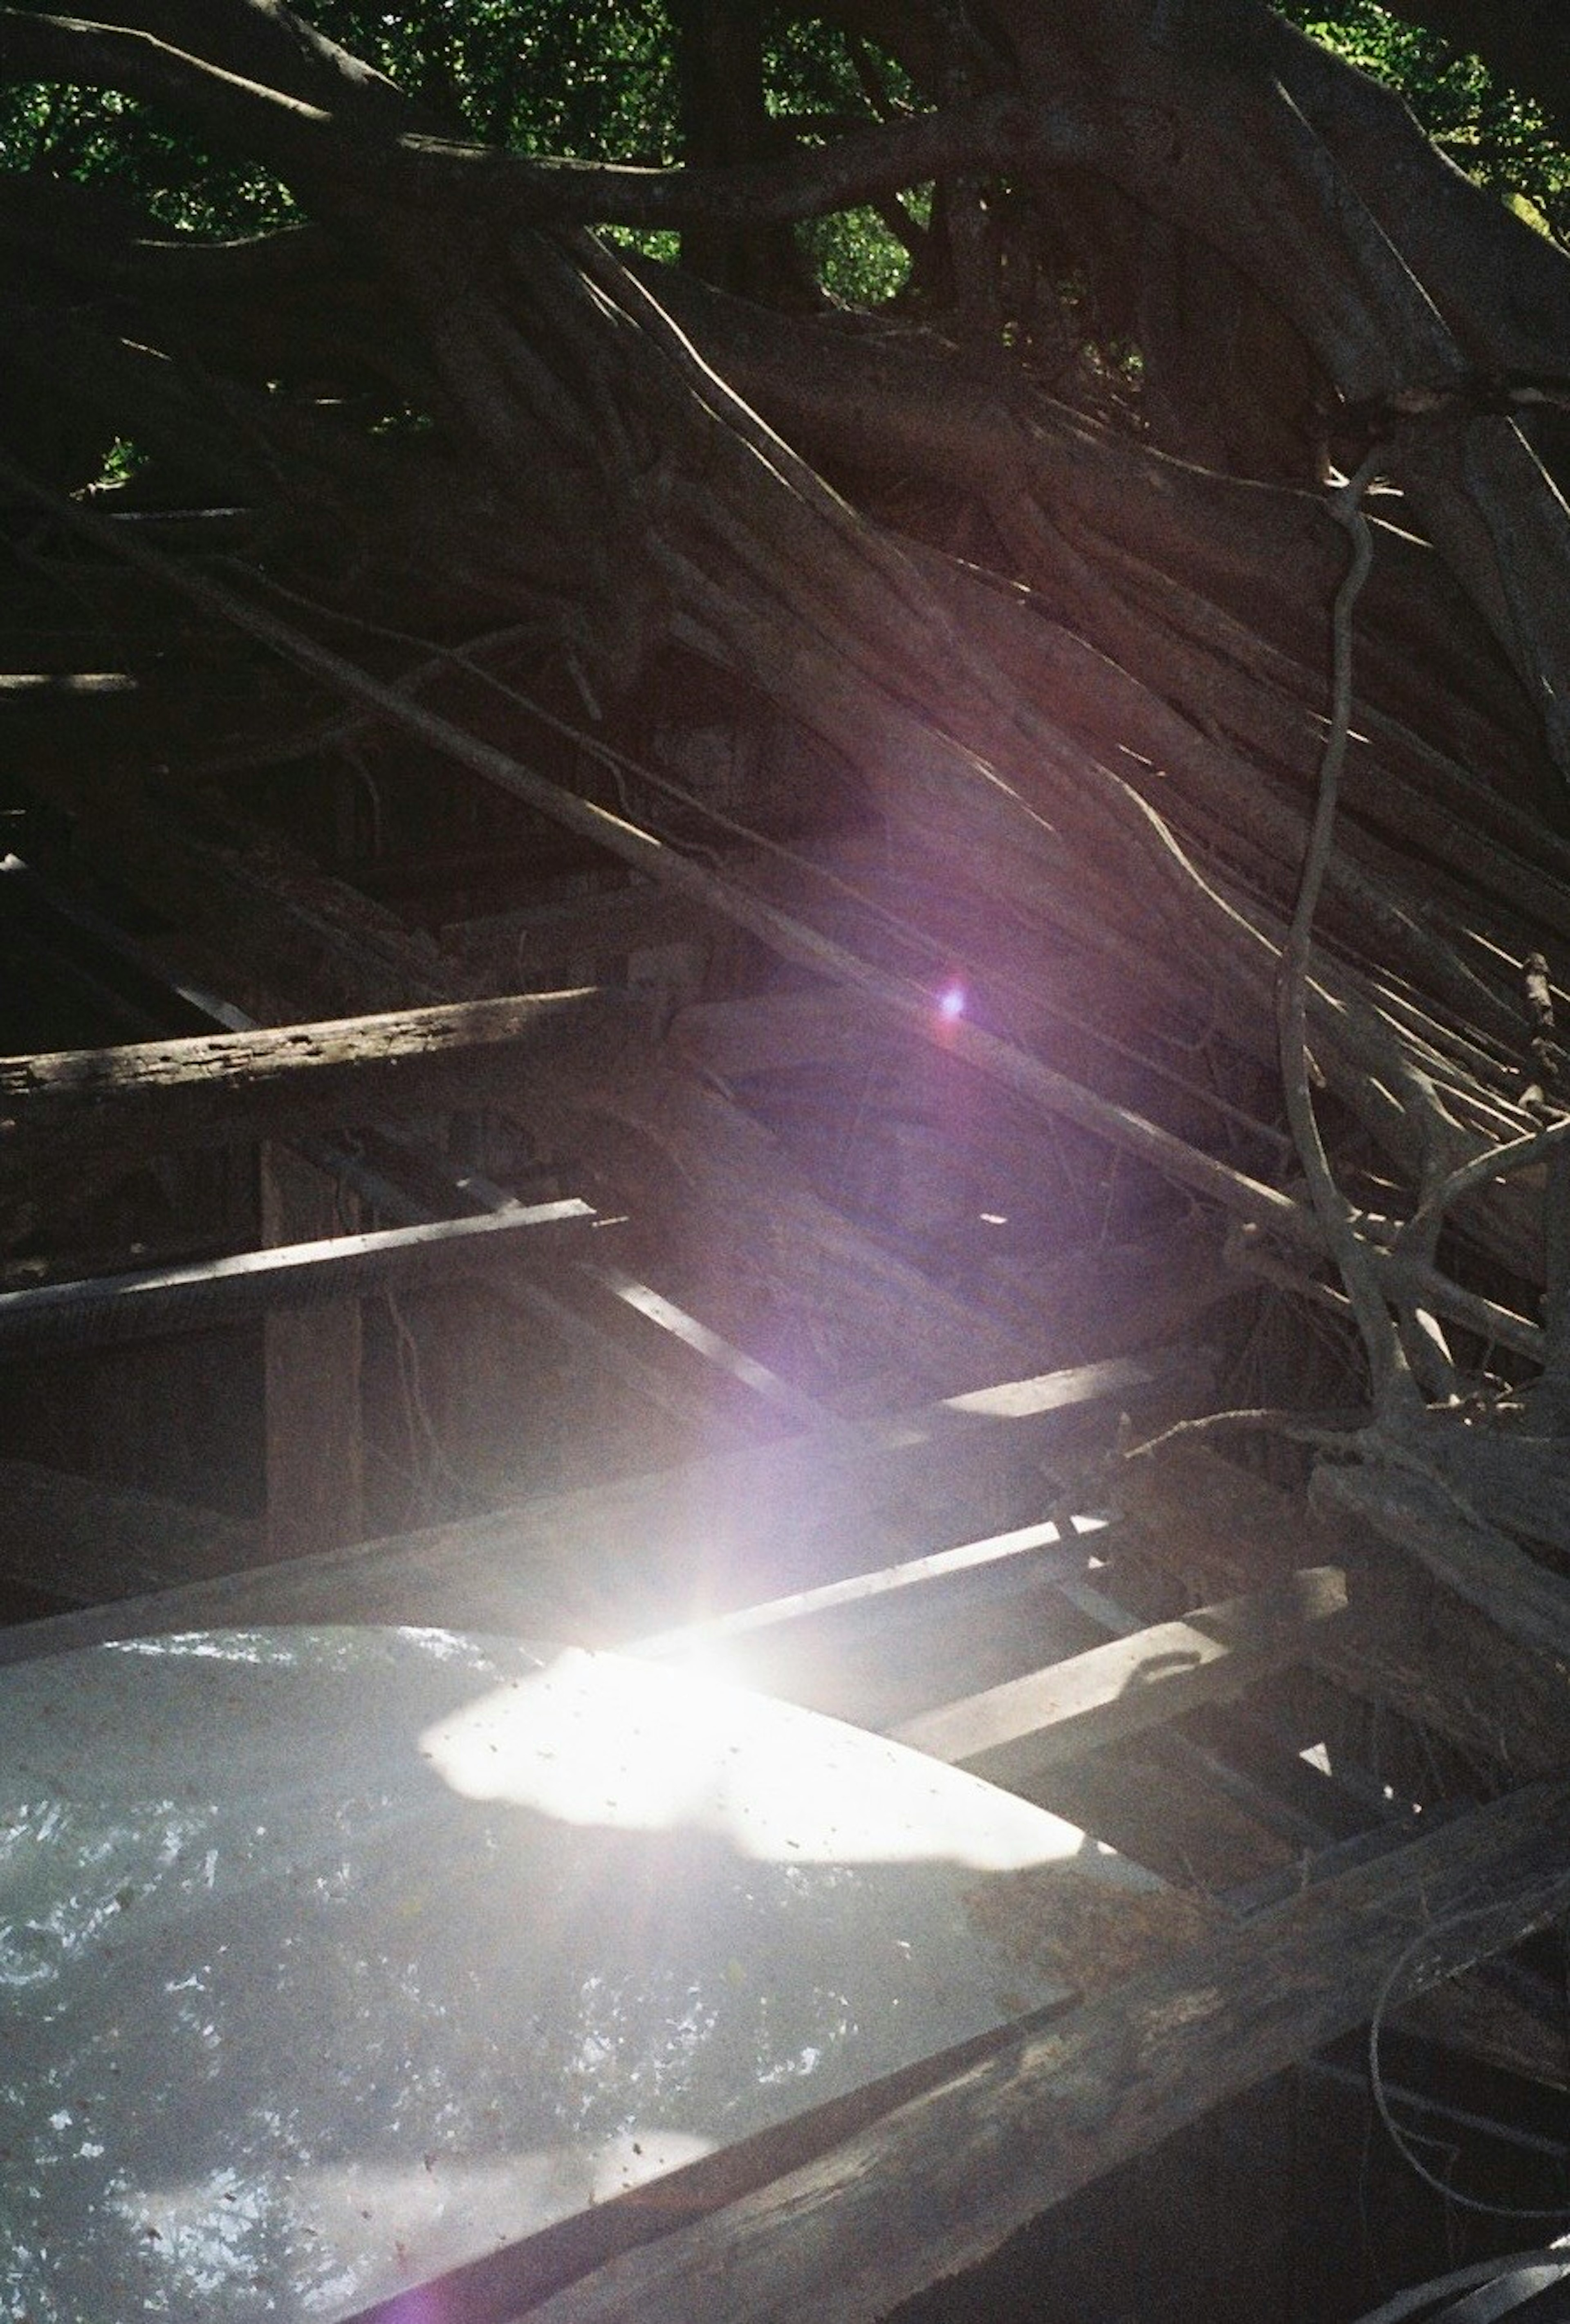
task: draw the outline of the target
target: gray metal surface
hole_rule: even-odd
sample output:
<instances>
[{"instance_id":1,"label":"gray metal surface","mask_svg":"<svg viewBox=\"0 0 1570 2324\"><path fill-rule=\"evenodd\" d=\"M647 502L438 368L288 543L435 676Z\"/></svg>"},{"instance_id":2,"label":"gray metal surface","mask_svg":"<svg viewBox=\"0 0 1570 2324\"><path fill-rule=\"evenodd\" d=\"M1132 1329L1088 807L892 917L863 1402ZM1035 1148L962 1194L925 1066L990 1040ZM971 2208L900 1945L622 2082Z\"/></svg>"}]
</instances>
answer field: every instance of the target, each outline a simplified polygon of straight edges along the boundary
<instances>
[{"instance_id":1,"label":"gray metal surface","mask_svg":"<svg viewBox=\"0 0 1570 2324\"><path fill-rule=\"evenodd\" d=\"M228 1631L118 1643L9 1669L0 1683L0 2312L46 2324L115 2319L334 2319L359 2309L1055 1998L1062 1987L1003 1933L1021 1872L1070 1863L1096 1881L1158 1885L1050 1814L894 1745L688 1669L428 1630Z\"/></svg>"}]
</instances>

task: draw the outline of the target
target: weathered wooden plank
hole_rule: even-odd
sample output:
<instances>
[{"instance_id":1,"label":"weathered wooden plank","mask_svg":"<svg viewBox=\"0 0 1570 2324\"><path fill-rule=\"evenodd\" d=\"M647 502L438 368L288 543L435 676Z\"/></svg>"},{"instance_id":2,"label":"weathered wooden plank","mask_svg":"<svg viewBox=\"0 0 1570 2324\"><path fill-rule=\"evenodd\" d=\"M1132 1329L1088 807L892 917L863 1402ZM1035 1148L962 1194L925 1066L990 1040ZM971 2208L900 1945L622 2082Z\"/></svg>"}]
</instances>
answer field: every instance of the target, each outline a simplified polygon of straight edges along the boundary
<instances>
[{"instance_id":1,"label":"weathered wooden plank","mask_svg":"<svg viewBox=\"0 0 1570 2324\"><path fill-rule=\"evenodd\" d=\"M977 1694L945 1703L894 1729L893 1738L1004 1784L1021 1782L1083 1754L1161 1724L1201 1705L1232 1698L1270 1671L1299 1657L1313 1632L1345 1615L1345 1577L1334 1567L1305 1570L1260 1592L1198 1609L1186 1618L1150 1627Z\"/></svg>"},{"instance_id":2,"label":"weathered wooden plank","mask_svg":"<svg viewBox=\"0 0 1570 2324\"><path fill-rule=\"evenodd\" d=\"M1397 1960L1420 1941L1410 1985L1425 1985L1510 1946L1563 1911L1570 1894L1570 1780L1515 1794L1178 1955L1056 2021L1009 2029L984 2059L970 2052L942 2085L719 2212L680 2223L681 2178L664 2182L651 2239L541 2301L531 2286L529 2247L518 2250L513 2313L540 2324L792 2324L809 2312L821 2324L864 2324L941 2277L984 2259L1027 2221L1208 2110L1368 2019ZM1021 1911L1020 1942L1030 1942L1030 1914Z\"/></svg>"},{"instance_id":3,"label":"weathered wooden plank","mask_svg":"<svg viewBox=\"0 0 1570 2324\"><path fill-rule=\"evenodd\" d=\"M1015 1674L1058 1641L1065 1655L1084 1642L1081 1619L1064 1601L1057 1587L1064 1577L1084 1572L1089 1553L1084 1539L1048 1520L924 1555L905 1555L883 1566L634 1643L640 1656L712 1664L729 1679L860 1725L887 1730L896 1720L946 1699L957 1685L981 1688Z\"/></svg>"},{"instance_id":4,"label":"weathered wooden plank","mask_svg":"<svg viewBox=\"0 0 1570 2324\"><path fill-rule=\"evenodd\" d=\"M263 1323L265 1494L265 1552L273 1560L343 1546L364 1534L363 1328L360 1302L351 1296L315 1302L308 1312L293 1306L270 1305ZM266 1141L260 1157L262 1234L266 1246L290 1248L306 1234L331 1236L358 1225L358 1205L321 1172L285 1148Z\"/></svg>"},{"instance_id":5,"label":"weathered wooden plank","mask_svg":"<svg viewBox=\"0 0 1570 2324\"><path fill-rule=\"evenodd\" d=\"M485 1283L487 1296L536 1329L544 1328L607 1372L635 1397L677 1423L688 1442L709 1443L715 1450L756 1437L761 1416L753 1398L719 1392L708 1366L590 1280L582 1266L563 1270L549 1282L510 1267L492 1270Z\"/></svg>"},{"instance_id":6,"label":"weathered wooden plank","mask_svg":"<svg viewBox=\"0 0 1570 2324\"><path fill-rule=\"evenodd\" d=\"M889 1734L960 1696L988 1692L1054 1665L1054 1678L1071 1658L1105 1643L1105 1626L1076 1604L1092 1551L1116 1560L1120 1528L1084 1535L1045 1522L819 1587L635 1644L639 1654L712 1663L728 1678ZM1278 1788L1285 1776L1333 1788L1284 1752L1267 1785L1251 1784L1231 1766L1158 1726L1131 1766L1127 1751L1020 1774L1019 1788L1174 1879L1211 1888L1232 1887L1297 1861L1303 1847L1323 1845L1327 1831L1291 1827ZM1064 1777L1075 1780L1086 1803L1064 1796Z\"/></svg>"},{"instance_id":7,"label":"weathered wooden plank","mask_svg":"<svg viewBox=\"0 0 1570 2324\"><path fill-rule=\"evenodd\" d=\"M918 1323L916 1345L924 1348L936 1329L955 1353L909 1383L914 1392L954 1375L962 1349L967 1367L990 1346L1002 1357L998 1328L883 1251L799 1186L780 1185L785 1170L763 1132L708 1087L702 1094L696 1149L684 1143L676 1069L648 1065L640 1076L623 1064L617 1082L647 1084L651 1072L662 1083L657 1141L675 1163L688 1194L699 1187L708 1204L697 1238L707 1251L726 1251L725 1277L736 1279L747 1223L766 1213L778 1222L794 1200L793 1240L810 1252L816 1231L832 1240L842 1297L860 1268L872 1270L881 1301L895 1296ZM605 1294L586 1314L568 1305L573 1277L559 1276L550 1290L498 1250L487 1268L491 1288L589 1343L639 1394L716 1434L755 1434L761 1414L755 1397L706 1364L707 1380L696 1379L698 1360L670 1333L642 1323L620 1299ZM383 990L385 952L402 954L410 987L428 991L437 963L429 949L384 927L374 908L281 853L271 842L251 852L245 862L285 885L248 887L244 929L263 928L276 950L294 940L300 957L309 958L318 940L335 955L335 989L354 943L363 949L365 984L353 997L372 1000ZM361 1132L361 1149L337 1175L365 1191L390 1224L423 1223L432 1211L497 1209L514 1198L469 1170L457 1178L404 1131L383 1127ZM155 966L133 941L109 931L114 952L156 994ZM227 853L215 853L196 893L209 909L226 896ZM39 910L70 915L73 906L23 872L23 883ZM255 1032L238 1011L202 995L209 1038L221 1011L229 1031ZM1020 1351L1050 1362L1060 1351L1054 1343ZM624 1101L640 1124L651 1116L629 1090ZM781 1381L780 1393L803 1407L807 1402ZM439 1019L438 1012L396 1012L406 1019ZM251 1000L277 1015L277 1004L254 992ZM333 1148L307 1140L312 1159ZM658 904L664 891L646 888L637 892ZM537 1091L524 1101L538 1123ZM298 1028L261 1038L289 1041ZM560 1106L560 1084L553 1081L553 1111ZM392 1026L397 1019L383 1011L374 1022ZM471 1003L453 1012L466 1022Z\"/></svg>"},{"instance_id":8,"label":"weathered wooden plank","mask_svg":"<svg viewBox=\"0 0 1570 2324\"><path fill-rule=\"evenodd\" d=\"M694 1257L704 1316L746 1345L752 1319L734 1314L735 1288L781 1277L795 1309L833 1316L849 1374L880 1376L891 1401L910 1400L978 1374L1077 1360L1079 1346L1048 1331L1049 1310L1030 1335L1014 1331L896 1258L810 1190L763 1128L675 1056L657 1056L646 1032L616 1041L584 1028L568 1055L527 1056L514 1111L566 1157L585 1152L670 1250ZM374 906L252 825L236 825L221 844L198 840L139 801L134 815L94 791L88 845L102 844L115 877L181 928L208 982L223 981L254 1014L277 1019L300 1010L377 1010L459 1001L475 992L474 974ZM497 964L496 974L515 982L516 964Z\"/></svg>"},{"instance_id":9,"label":"weathered wooden plank","mask_svg":"<svg viewBox=\"0 0 1570 2324\"><path fill-rule=\"evenodd\" d=\"M559 1040L614 1005L609 996L581 991L484 1001L249 1031L236 1031L0 1060L0 1199L48 1171L114 1156L140 1161L149 1151L289 1136L460 1104L471 1106L516 1087L520 1053Z\"/></svg>"},{"instance_id":10,"label":"weathered wooden plank","mask_svg":"<svg viewBox=\"0 0 1570 2324\"><path fill-rule=\"evenodd\" d=\"M639 1643L640 1653L655 1658L683 1657L695 1652L719 1651L730 1658L785 1635L823 1635L831 1626L837 1639L882 1629L883 1616L918 1600L924 1614L942 1600L946 1585L957 1582L969 1592L978 1582L1007 1593L1045 1575L1054 1579L1083 1571L1087 1555L1082 1541L1071 1533L1067 1540L1056 1521L1046 1521L821 1584Z\"/></svg>"},{"instance_id":11,"label":"weathered wooden plank","mask_svg":"<svg viewBox=\"0 0 1570 2324\"><path fill-rule=\"evenodd\" d=\"M528 1241L532 1251L605 1231L588 1204L572 1199L453 1221L346 1235L230 1256L199 1264L134 1270L111 1277L35 1286L0 1295L0 1354L14 1354L46 1345L91 1344L186 1328L203 1328L270 1310L429 1277L472 1259L479 1247Z\"/></svg>"},{"instance_id":12,"label":"weathered wooden plank","mask_svg":"<svg viewBox=\"0 0 1570 2324\"><path fill-rule=\"evenodd\" d=\"M706 1367L712 1394L722 1383L758 1399L781 1420L798 1426L822 1428L833 1425L834 1414L770 1368L732 1343L646 1282L613 1262L597 1259L577 1261L576 1274L624 1314L637 1316L667 1341L686 1349Z\"/></svg>"},{"instance_id":13,"label":"weathered wooden plank","mask_svg":"<svg viewBox=\"0 0 1570 2324\"><path fill-rule=\"evenodd\" d=\"M1205 1395L1208 1376L1178 1357L1160 1362L1105 1364L935 1405L886 1420L874 1431L831 1431L529 1502L503 1511L360 1546L0 1632L0 1662L149 1631L255 1622L420 1622L615 1645L817 1582L856 1573L943 1539L968 1539L1006 1462L1031 1469L1050 1452L1106 1441L1120 1412ZM907 1528L918 1511L925 1538L915 1543Z\"/></svg>"}]
</instances>

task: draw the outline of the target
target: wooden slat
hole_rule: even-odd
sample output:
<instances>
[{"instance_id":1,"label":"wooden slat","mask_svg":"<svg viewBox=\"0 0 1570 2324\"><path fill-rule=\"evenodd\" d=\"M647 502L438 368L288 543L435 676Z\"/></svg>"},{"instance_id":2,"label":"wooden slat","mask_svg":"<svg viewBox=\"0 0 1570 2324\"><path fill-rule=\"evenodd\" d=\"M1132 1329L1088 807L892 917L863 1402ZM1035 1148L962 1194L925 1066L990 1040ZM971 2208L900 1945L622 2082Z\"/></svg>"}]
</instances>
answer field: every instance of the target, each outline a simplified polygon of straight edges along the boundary
<instances>
[{"instance_id":1,"label":"wooden slat","mask_svg":"<svg viewBox=\"0 0 1570 2324\"><path fill-rule=\"evenodd\" d=\"M283 1304L270 1305L263 1323L266 1555L285 1558L343 1546L364 1534L363 1319L360 1300L344 1296L301 1308ZM307 1233L329 1236L358 1222L358 1206L327 1176L288 1148L264 1142L260 1157L262 1231L266 1245L288 1248Z\"/></svg>"},{"instance_id":2,"label":"wooden slat","mask_svg":"<svg viewBox=\"0 0 1570 2324\"><path fill-rule=\"evenodd\" d=\"M116 1276L42 1286L0 1295L0 1353L15 1354L51 1345L97 1344L171 1330L206 1328L286 1305L300 1305L435 1275L469 1259L479 1244L526 1240L540 1248L605 1230L587 1205L574 1199L477 1217L330 1238L285 1247L246 1252L199 1264L137 1270Z\"/></svg>"},{"instance_id":3,"label":"wooden slat","mask_svg":"<svg viewBox=\"0 0 1570 2324\"><path fill-rule=\"evenodd\" d=\"M1001 1685L940 1706L894 1729L894 1739L1005 1784L1022 1781L1102 1746L1162 1724L1192 1709L1233 1697L1267 1673L1301 1656L1313 1632L1345 1615L1345 1577L1334 1567L1305 1570L1260 1592L1199 1609L1183 1619L1153 1626Z\"/></svg>"},{"instance_id":4,"label":"wooden slat","mask_svg":"<svg viewBox=\"0 0 1570 2324\"><path fill-rule=\"evenodd\" d=\"M640 1643L639 1652L654 1658L680 1658L697 1651L716 1650L731 1655L786 1631L795 1635L833 1621L838 1635L878 1626L879 1618L891 1606L900 1606L915 1594L926 1607L947 1582L982 1581L1020 1587L1022 1569L1038 1577L1044 1572L1055 1576L1082 1570L1086 1554L1082 1543L1064 1540L1057 1523L1048 1520L873 1571L823 1584Z\"/></svg>"},{"instance_id":5,"label":"wooden slat","mask_svg":"<svg viewBox=\"0 0 1570 2324\"><path fill-rule=\"evenodd\" d=\"M957 1683L982 1687L1016 1674L1049 1639L1060 1639L1066 1654L1082 1642L1080 1622L1057 1592L1060 1579L1084 1571L1088 1554L1085 1540L1047 1521L893 1563L636 1643L633 1651L651 1658L712 1665L728 1679L856 1724L881 1729L945 1698Z\"/></svg>"},{"instance_id":6,"label":"wooden slat","mask_svg":"<svg viewBox=\"0 0 1570 2324\"><path fill-rule=\"evenodd\" d=\"M1055 1327L1049 1298L1022 1333L899 1259L817 1194L762 1125L676 1057L657 1053L643 1031L617 1041L608 1022L582 1027L572 1042L520 1053L521 1087L511 1111L527 1121L536 1142L593 1163L652 1239L695 1261L704 1318L746 1342L748 1325L706 1293L780 1275L790 1283L796 1313L832 1314L852 1372L880 1375L889 1401L912 1401L946 1385L1112 1351ZM460 964L253 825L226 827L222 845L199 839L139 800L132 815L88 784L93 815L82 838L116 881L183 930L182 945L198 946L208 982L235 985L250 1010L279 1019L308 991L312 1008L383 1011L418 1002L467 1004L473 982Z\"/></svg>"},{"instance_id":7,"label":"wooden slat","mask_svg":"<svg viewBox=\"0 0 1570 2324\"><path fill-rule=\"evenodd\" d=\"M1047 1308L1026 1327L988 1305L984 1282L957 1292L876 1240L824 1197L764 1126L630 1024L624 1032L608 1024L528 1062L524 1113L540 1143L592 1170L630 1213L641 1238L665 1254L692 1310L723 1334L746 1345L775 1284L785 1293L786 1316L799 1332L820 1316L833 1359L855 1377L881 1374L891 1400L913 1401L941 1388L1079 1358L1080 1349L1055 1339Z\"/></svg>"},{"instance_id":8,"label":"wooden slat","mask_svg":"<svg viewBox=\"0 0 1570 2324\"><path fill-rule=\"evenodd\" d=\"M1550 1775L1570 1761L1570 1693L1560 1656L1518 1640L1466 1602L1457 1583L1436 1589L1418 1552L1431 1559L1461 1519L1452 1504L1436 1513L1442 1522L1410 1538L1404 1554L1391 1541L1395 1506L1386 1494L1382 1536L1353 1509L1336 1470L1323 1469L1313 1508L1281 1492L1190 1439L1123 1465L1119 1505L1146 1535L1150 1555L1172 1572L1198 1576L1213 1589L1249 1590L1279 1576L1295 1554L1344 1565L1351 1581L1352 1618L1315 1636L1314 1662L1338 1686L1449 1739L1472 1762L1497 1766L1506 1781ZM1501 1574L1528 1562L1513 1546L1499 1566L1477 1559L1467 1570L1489 1574L1495 1591L1509 1591ZM1523 1574L1528 1595L1564 1587L1540 1565Z\"/></svg>"}]
</instances>

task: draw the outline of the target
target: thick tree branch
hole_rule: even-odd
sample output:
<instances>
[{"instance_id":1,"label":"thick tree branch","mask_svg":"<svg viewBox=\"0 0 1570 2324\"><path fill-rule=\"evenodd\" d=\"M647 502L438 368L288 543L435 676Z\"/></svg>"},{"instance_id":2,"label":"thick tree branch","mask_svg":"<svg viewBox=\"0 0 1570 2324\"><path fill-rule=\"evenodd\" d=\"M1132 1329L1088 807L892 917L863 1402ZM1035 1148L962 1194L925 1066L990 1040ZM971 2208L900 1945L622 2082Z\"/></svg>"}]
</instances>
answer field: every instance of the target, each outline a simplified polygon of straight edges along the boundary
<instances>
[{"instance_id":1,"label":"thick tree branch","mask_svg":"<svg viewBox=\"0 0 1570 2324\"><path fill-rule=\"evenodd\" d=\"M6 10L0 17L0 78L6 81L60 80L159 102L178 108L222 139L271 161L287 176L298 171L309 174L314 156L330 152L335 126L333 115L320 105L306 101L205 60L141 29L106 25L82 19Z\"/></svg>"},{"instance_id":2,"label":"thick tree branch","mask_svg":"<svg viewBox=\"0 0 1570 2324\"><path fill-rule=\"evenodd\" d=\"M522 225L601 223L651 228L711 221L735 226L761 226L821 216L965 170L984 171L1076 168L1096 164L1133 125L1115 113L1094 114L1075 106L1030 109L1011 97L991 96L958 101L939 111L850 132L828 145L797 151L765 163L660 171L559 159L542 161L413 137L400 141L406 167L465 193L482 185L487 215Z\"/></svg>"},{"instance_id":3,"label":"thick tree branch","mask_svg":"<svg viewBox=\"0 0 1570 2324\"><path fill-rule=\"evenodd\" d=\"M376 147L385 178L381 196L481 202L488 220L521 226L593 222L652 228L709 221L750 226L821 216L962 169L986 171L1080 167L1102 159L1130 126L1114 114L1091 115L1077 108L1029 109L1011 98L991 96L959 102L943 111L873 126L765 164L659 171L561 158L535 159L407 129ZM61 78L176 105L230 142L263 153L304 194L343 198L356 183L365 156L337 140L343 124L324 106L252 80L139 30L11 11L0 19L0 71L6 78ZM373 127L389 126L379 108Z\"/></svg>"},{"instance_id":4,"label":"thick tree branch","mask_svg":"<svg viewBox=\"0 0 1570 2324\"><path fill-rule=\"evenodd\" d=\"M362 127L444 127L383 75L327 36L282 0L104 0L92 10L93 23L143 34L173 50L199 56L219 70L331 111L338 120Z\"/></svg>"}]
</instances>

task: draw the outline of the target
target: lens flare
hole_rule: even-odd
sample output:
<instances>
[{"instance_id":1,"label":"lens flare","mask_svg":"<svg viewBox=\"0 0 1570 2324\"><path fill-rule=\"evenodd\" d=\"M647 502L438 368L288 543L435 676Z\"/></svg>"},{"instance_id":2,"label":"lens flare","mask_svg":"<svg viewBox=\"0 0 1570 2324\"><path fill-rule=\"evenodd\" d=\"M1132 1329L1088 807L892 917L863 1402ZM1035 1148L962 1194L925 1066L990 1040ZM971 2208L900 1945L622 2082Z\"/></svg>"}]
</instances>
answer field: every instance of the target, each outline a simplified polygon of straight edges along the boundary
<instances>
[{"instance_id":1,"label":"lens flare","mask_svg":"<svg viewBox=\"0 0 1570 2324\"><path fill-rule=\"evenodd\" d=\"M939 1018L947 1023L954 1023L963 1017L965 1010L966 997L964 987L956 982L948 985L938 997L937 1006Z\"/></svg>"}]
</instances>

